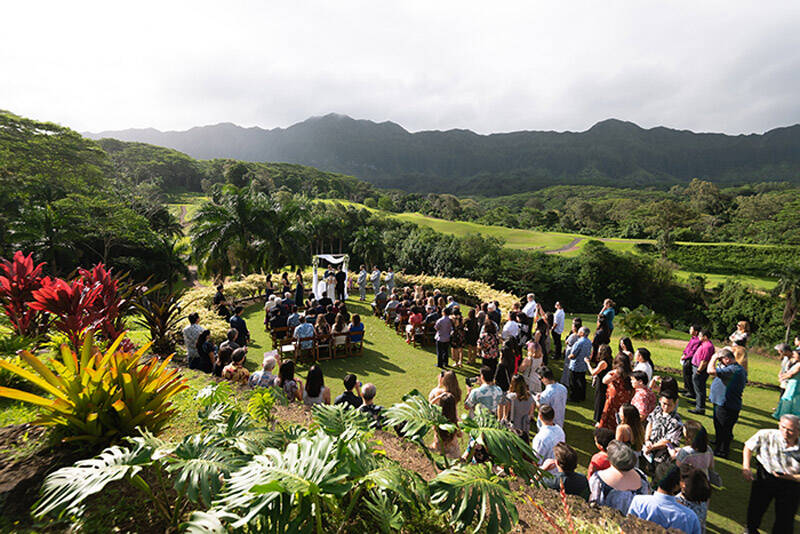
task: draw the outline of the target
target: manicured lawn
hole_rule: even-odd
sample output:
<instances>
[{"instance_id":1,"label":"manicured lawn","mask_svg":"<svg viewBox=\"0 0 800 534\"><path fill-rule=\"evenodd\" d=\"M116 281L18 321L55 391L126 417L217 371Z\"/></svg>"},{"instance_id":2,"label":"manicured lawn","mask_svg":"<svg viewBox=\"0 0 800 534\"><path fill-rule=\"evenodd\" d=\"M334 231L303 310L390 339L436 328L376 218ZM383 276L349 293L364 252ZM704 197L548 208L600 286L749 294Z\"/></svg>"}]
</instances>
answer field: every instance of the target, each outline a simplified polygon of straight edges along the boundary
<instances>
[{"instance_id":1,"label":"manicured lawn","mask_svg":"<svg viewBox=\"0 0 800 534\"><path fill-rule=\"evenodd\" d=\"M364 382L374 382L378 389L377 404L388 405L398 402L404 394L415 388L425 394L435 385L438 372L432 347L421 350L408 345L380 320L370 315L369 306L352 300L347 303L351 313L360 313L366 328L364 356L320 362L327 382L334 396L344 391L341 380L346 373L353 372ZM714 490L708 518L708 531L716 533L742 531L750 487L741 477L740 471L742 443L760 428L776 428L776 421L770 417L778 397L777 391L751 386L747 386L744 396L745 405L734 431L735 440L730 460L717 460L717 468L726 486L723 490ZM568 404L565 429L569 443L580 453L579 464L583 473L594 450L592 434L593 424L593 394L590 387L586 401L578 405L573 403ZM258 305L248 309L245 314L254 342L248 356L248 366L254 369L260 363L263 352L272 348L269 338L263 327L264 312ZM682 348L668 342L642 341L635 340L635 346L647 346L651 351L656 365L662 375L665 367L678 368ZM777 361L760 357L750 357L750 375L753 380L772 383L779 366ZM691 406L685 398L679 402L679 413L684 419L693 418L699 420L713 435L713 426L710 407L706 416L695 416L686 412ZM478 366L457 370L463 387L463 378L476 375ZM680 340L688 340L688 335L672 330L667 334ZM558 377L561 372L561 361L551 362L551 367ZM772 512L762 523L765 528L771 527ZM309 365L301 365L299 375L304 379ZM614 336L612 343L618 343L618 336ZM588 320L593 316L586 314L583 319Z\"/></svg>"}]
</instances>

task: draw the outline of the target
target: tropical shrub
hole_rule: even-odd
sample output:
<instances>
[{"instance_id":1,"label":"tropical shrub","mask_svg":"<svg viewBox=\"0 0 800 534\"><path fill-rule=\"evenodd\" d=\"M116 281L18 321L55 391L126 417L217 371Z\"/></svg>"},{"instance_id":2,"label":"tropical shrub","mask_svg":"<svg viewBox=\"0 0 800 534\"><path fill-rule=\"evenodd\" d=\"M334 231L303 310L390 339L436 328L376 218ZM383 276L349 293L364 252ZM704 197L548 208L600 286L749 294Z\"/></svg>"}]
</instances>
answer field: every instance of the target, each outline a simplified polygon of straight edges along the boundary
<instances>
[{"instance_id":1,"label":"tropical shrub","mask_svg":"<svg viewBox=\"0 0 800 534\"><path fill-rule=\"evenodd\" d=\"M403 274L397 276L398 283L409 285L420 285L426 288L434 288L439 289L446 293L458 295L464 295L482 302L491 301L499 301L501 309L510 310L514 304L520 302L519 297L507 292L494 289L488 284L467 279L425 275Z\"/></svg>"},{"instance_id":2,"label":"tropical shrub","mask_svg":"<svg viewBox=\"0 0 800 534\"><path fill-rule=\"evenodd\" d=\"M135 352L118 350L122 341L122 335L103 354L94 347L91 329L86 334L78 355L65 345L61 345L60 358L51 359L52 371L38 357L27 351L20 352L20 357L33 371L28 370L7 360L0 359L0 367L24 379L53 397L49 398L6 387L0 387L0 396L40 406L40 414L35 423L55 427L64 435L63 441L83 441L92 444L108 443L134 434L137 427L153 432L160 432L174 414L170 399L187 387L176 369L167 369L170 357L163 361L153 358L146 362L140 361L150 346L146 345Z\"/></svg>"},{"instance_id":3,"label":"tropical shrub","mask_svg":"<svg viewBox=\"0 0 800 534\"><path fill-rule=\"evenodd\" d=\"M153 352L160 355L166 355L174 353L177 325L183 320L181 305L181 299L185 291L183 288L167 289L164 284L158 284L146 292L136 297L133 306L140 313L135 322L149 329L149 335L152 345Z\"/></svg>"},{"instance_id":4,"label":"tropical shrub","mask_svg":"<svg viewBox=\"0 0 800 534\"><path fill-rule=\"evenodd\" d=\"M131 307L129 300L138 286L123 283L127 275L118 276L112 275L111 270L106 268L104 264L98 263L90 270L80 268L78 274L83 280L86 287L100 286L101 290L92 304L91 312L100 318L96 328L105 340L113 341L125 332L124 315Z\"/></svg>"},{"instance_id":5,"label":"tropical shrub","mask_svg":"<svg viewBox=\"0 0 800 534\"><path fill-rule=\"evenodd\" d=\"M20 336L36 337L46 331L47 319L45 314L39 310L31 308L28 303L33 300L33 292L38 290L42 287L43 281L42 270L44 263L34 266L31 253L26 257L21 251L17 251L11 260L0 259L0 304L16 332Z\"/></svg>"},{"instance_id":6,"label":"tropical shrub","mask_svg":"<svg viewBox=\"0 0 800 534\"><path fill-rule=\"evenodd\" d=\"M785 334L785 329L783 321L783 307L777 298L761 293L752 291L747 287L734 280L727 280L716 288L705 311L709 325L715 338L720 339L726 339L735 328L736 323L741 320L749 321L752 334L751 339L756 345L771 346L783 339Z\"/></svg>"},{"instance_id":7,"label":"tropical shrub","mask_svg":"<svg viewBox=\"0 0 800 534\"><path fill-rule=\"evenodd\" d=\"M33 301L28 304L31 309L48 313L54 318L53 323L57 328L69 337L72 348L78 350L84 332L102 322L102 315L95 306L95 302L99 297L102 291L102 286L95 284L88 284L81 278L68 282L58 278L53 280L45 278L40 289L35 290L32 294Z\"/></svg>"},{"instance_id":8,"label":"tropical shrub","mask_svg":"<svg viewBox=\"0 0 800 534\"><path fill-rule=\"evenodd\" d=\"M632 310L626 307L621 308L623 313L619 321L620 326L630 337L649 340L659 337L659 334L666 332L668 325L665 318L643 305L641 305Z\"/></svg>"}]
</instances>

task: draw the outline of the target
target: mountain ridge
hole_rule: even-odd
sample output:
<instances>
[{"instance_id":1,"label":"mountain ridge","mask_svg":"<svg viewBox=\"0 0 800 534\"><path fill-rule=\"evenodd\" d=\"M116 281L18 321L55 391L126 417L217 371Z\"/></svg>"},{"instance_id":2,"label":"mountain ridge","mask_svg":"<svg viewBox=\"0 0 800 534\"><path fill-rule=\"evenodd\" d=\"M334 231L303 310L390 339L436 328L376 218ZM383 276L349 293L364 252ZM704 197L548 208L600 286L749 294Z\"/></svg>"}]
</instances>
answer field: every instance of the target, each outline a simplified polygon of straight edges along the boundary
<instances>
[{"instance_id":1,"label":"mountain ridge","mask_svg":"<svg viewBox=\"0 0 800 534\"><path fill-rule=\"evenodd\" d=\"M483 134L466 129L411 131L392 121L375 122L334 113L313 117L284 128L243 127L227 122L165 132L149 128L84 133L94 139L110 137L124 141L142 142L176 149L198 159L230 158L251 161L272 161L309 165L323 170L353 175L379 186L402 189L409 192L446 192L492 196L534 190L553 184L579 184L667 187L696 177L728 184L782 180L800 183L800 124L775 128L761 134L727 134L674 129L661 126L646 129L630 121L608 118L581 132L528 130Z\"/></svg>"}]
</instances>

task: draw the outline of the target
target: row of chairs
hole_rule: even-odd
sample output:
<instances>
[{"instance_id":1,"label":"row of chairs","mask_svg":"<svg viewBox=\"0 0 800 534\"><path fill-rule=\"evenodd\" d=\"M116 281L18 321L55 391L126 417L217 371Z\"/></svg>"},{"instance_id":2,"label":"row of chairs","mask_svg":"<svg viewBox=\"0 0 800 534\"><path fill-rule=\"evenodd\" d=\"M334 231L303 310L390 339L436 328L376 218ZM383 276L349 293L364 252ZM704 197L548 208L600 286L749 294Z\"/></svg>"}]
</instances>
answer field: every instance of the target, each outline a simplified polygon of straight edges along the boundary
<instances>
[{"instance_id":1,"label":"row of chairs","mask_svg":"<svg viewBox=\"0 0 800 534\"><path fill-rule=\"evenodd\" d=\"M412 344L416 347L422 347L426 345L433 345L435 337L435 322L429 322L414 326L412 338ZM408 323L406 320L395 322L396 314L387 314L384 318L385 324L390 327L394 327L397 335L405 336Z\"/></svg>"},{"instance_id":2,"label":"row of chairs","mask_svg":"<svg viewBox=\"0 0 800 534\"><path fill-rule=\"evenodd\" d=\"M270 330L273 348L277 350L282 360L286 357L293 358L298 361L305 356L310 356L315 361L327 360L352 356L361 356L363 352L363 342L364 332L356 332L350 333L317 335L294 339L292 330L288 327L278 327ZM337 344L335 338L346 338Z\"/></svg>"}]
</instances>

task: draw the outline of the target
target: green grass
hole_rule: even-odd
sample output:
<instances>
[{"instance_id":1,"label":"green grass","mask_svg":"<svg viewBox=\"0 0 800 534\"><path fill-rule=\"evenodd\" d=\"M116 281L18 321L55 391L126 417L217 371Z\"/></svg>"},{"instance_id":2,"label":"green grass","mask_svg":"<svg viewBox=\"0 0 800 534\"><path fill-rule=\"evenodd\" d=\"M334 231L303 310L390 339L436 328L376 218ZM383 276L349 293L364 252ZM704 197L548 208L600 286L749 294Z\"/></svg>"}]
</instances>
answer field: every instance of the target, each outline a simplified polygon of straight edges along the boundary
<instances>
[{"instance_id":1,"label":"green grass","mask_svg":"<svg viewBox=\"0 0 800 534\"><path fill-rule=\"evenodd\" d=\"M676 270L675 275L679 281L684 282L688 280L690 275L698 275L706 278L706 288L712 288L718 286L727 280L734 279L739 281L743 284L750 286L754 288L766 291L772 290L777 285L777 281L773 279L741 275L726 275L710 273L703 273L680 270Z\"/></svg>"}]
</instances>

